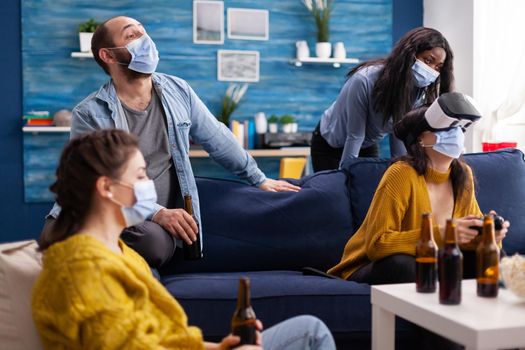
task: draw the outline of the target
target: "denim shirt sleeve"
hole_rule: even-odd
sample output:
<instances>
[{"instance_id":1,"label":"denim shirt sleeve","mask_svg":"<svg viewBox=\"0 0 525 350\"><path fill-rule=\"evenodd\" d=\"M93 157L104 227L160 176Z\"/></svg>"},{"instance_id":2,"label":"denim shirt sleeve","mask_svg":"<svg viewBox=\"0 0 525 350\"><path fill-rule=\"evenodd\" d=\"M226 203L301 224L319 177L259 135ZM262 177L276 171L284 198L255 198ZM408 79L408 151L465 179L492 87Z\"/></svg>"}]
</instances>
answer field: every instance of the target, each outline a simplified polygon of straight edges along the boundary
<instances>
[{"instance_id":1,"label":"denim shirt sleeve","mask_svg":"<svg viewBox=\"0 0 525 350\"><path fill-rule=\"evenodd\" d=\"M211 158L229 171L253 185L259 186L266 180L266 176L258 167L252 156L240 146L229 129L215 118L189 85L187 85L187 93L189 98L191 123L190 135L195 142L201 145L209 154Z\"/></svg>"},{"instance_id":2,"label":"denim shirt sleeve","mask_svg":"<svg viewBox=\"0 0 525 350\"><path fill-rule=\"evenodd\" d=\"M366 77L356 72L349 80L346 87L347 91L343 98L338 100L334 108L340 109L340 113L345 113L347 122L346 138L343 152L341 160L341 164L346 160L357 157L365 138L367 120L369 113L368 107L369 103L369 94Z\"/></svg>"},{"instance_id":3,"label":"denim shirt sleeve","mask_svg":"<svg viewBox=\"0 0 525 350\"><path fill-rule=\"evenodd\" d=\"M94 131L98 129L91 121L90 123L90 117L86 114L81 112L78 107L73 109L72 114L72 122L70 134L70 140L86 133Z\"/></svg>"}]
</instances>

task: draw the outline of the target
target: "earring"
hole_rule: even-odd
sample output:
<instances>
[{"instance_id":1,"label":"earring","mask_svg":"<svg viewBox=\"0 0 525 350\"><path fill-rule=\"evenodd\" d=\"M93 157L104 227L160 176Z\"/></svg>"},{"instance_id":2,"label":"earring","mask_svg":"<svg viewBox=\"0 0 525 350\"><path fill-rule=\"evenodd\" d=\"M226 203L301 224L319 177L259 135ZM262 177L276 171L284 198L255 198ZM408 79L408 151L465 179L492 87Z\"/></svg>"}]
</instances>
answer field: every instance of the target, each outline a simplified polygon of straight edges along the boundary
<instances>
[{"instance_id":1,"label":"earring","mask_svg":"<svg viewBox=\"0 0 525 350\"><path fill-rule=\"evenodd\" d=\"M107 198L112 198L113 196L114 195L110 192L107 193Z\"/></svg>"}]
</instances>

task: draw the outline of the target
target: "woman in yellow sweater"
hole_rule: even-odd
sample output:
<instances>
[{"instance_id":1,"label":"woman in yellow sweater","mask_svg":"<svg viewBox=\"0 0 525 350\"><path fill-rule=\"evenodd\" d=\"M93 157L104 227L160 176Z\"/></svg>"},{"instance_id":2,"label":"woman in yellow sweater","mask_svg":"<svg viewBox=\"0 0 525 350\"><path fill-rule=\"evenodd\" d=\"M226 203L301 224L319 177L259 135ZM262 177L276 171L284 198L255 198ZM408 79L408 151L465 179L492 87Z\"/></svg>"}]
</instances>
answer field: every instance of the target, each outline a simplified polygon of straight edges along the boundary
<instances>
[{"instance_id":1,"label":"woman in yellow sweater","mask_svg":"<svg viewBox=\"0 0 525 350\"><path fill-rule=\"evenodd\" d=\"M156 195L154 184L147 176L144 158L138 148L137 138L121 130L101 130L72 140L62 153L55 183L51 187L62 210L52 231L40 239L40 248L44 251L43 270L34 287L32 305L34 319L45 349L228 349L239 345L240 338L230 335L225 337L221 343L204 342L200 329L187 325L187 317L179 304L153 276L146 262L118 238L125 227L138 224L153 211ZM261 337L266 349L335 349L334 341L329 331L321 321L311 316L300 316L286 321L263 332ZM252 346L245 345L237 348L244 350L261 349L260 345Z\"/></svg>"},{"instance_id":2,"label":"woman in yellow sweater","mask_svg":"<svg viewBox=\"0 0 525 350\"><path fill-rule=\"evenodd\" d=\"M460 247L464 253L464 269L466 277L474 277L475 265L474 250L478 242L477 231L468 227L482 225L480 218L482 214L475 197L473 176L470 167L460 158L464 147L463 129L459 126L450 127L448 122L453 125L463 123L466 127L479 118L474 107L464 95L457 93L449 93L443 95L430 106L417 109L408 113L394 128L395 136L404 142L408 155L396 161L387 169L378 186L366 216L360 228L347 242L340 262L327 273L349 280L374 284L413 282L415 278L415 247L420 235L421 215L426 212L432 212L434 220L434 234L437 245L442 246L445 222L448 218L455 217ZM495 234L498 244L505 236L509 223L505 222L502 229ZM451 117L445 113L454 114L452 110L458 106L468 109Z\"/></svg>"}]
</instances>

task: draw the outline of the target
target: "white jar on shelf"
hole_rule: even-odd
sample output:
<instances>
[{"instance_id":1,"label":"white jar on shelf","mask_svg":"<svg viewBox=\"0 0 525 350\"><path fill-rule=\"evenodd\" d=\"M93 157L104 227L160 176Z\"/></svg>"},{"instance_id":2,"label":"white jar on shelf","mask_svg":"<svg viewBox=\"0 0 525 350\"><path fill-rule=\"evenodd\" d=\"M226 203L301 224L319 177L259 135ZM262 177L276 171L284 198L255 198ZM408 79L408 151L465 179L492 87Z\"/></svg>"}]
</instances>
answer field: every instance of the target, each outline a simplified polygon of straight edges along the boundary
<instances>
[{"instance_id":1,"label":"white jar on shelf","mask_svg":"<svg viewBox=\"0 0 525 350\"><path fill-rule=\"evenodd\" d=\"M316 56L319 58L325 59L330 58L332 49L331 43L329 42L317 42L316 45Z\"/></svg>"},{"instance_id":2,"label":"white jar on shelf","mask_svg":"<svg viewBox=\"0 0 525 350\"><path fill-rule=\"evenodd\" d=\"M346 57L346 50L343 42L338 42L334 44L333 57L337 59L345 59Z\"/></svg>"},{"instance_id":3,"label":"white jar on shelf","mask_svg":"<svg viewBox=\"0 0 525 350\"><path fill-rule=\"evenodd\" d=\"M310 55L308 45L306 41L302 40L303 41L297 41L296 44L296 57L298 60L302 60L308 58L309 58Z\"/></svg>"}]
</instances>

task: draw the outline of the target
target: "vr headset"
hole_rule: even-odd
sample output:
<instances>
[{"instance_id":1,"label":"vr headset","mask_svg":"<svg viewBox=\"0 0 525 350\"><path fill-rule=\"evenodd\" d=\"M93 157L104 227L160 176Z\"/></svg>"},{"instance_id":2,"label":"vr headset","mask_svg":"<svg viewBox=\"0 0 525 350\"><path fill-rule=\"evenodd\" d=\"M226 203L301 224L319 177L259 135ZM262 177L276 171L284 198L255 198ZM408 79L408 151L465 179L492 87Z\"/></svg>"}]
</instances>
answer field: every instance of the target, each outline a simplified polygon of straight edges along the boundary
<instances>
[{"instance_id":1,"label":"vr headset","mask_svg":"<svg viewBox=\"0 0 525 350\"><path fill-rule=\"evenodd\" d=\"M448 130L454 127L461 127L465 132L465 129L480 119L481 115L477 108L475 107L473 99L469 96L458 92L451 92L443 94L436 99L427 110L425 113L425 119L428 124L430 131L441 131Z\"/></svg>"},{"instance_id":2,"label":"vr headset","mask_svg":"<svg viewBox=\"0 0 525 350\"><path fill-rule=\"evenodd\" d=\"M481 118L481 114L475 106L475 102L470 96L456 92L449 92L441 95L432 103L425 113L425 118L409 132L404 141L406 145L412 144L422 132L427 130L432 132L449 130L455 127L461 127L463 131Z\"/></svg>"}]
</instances>

